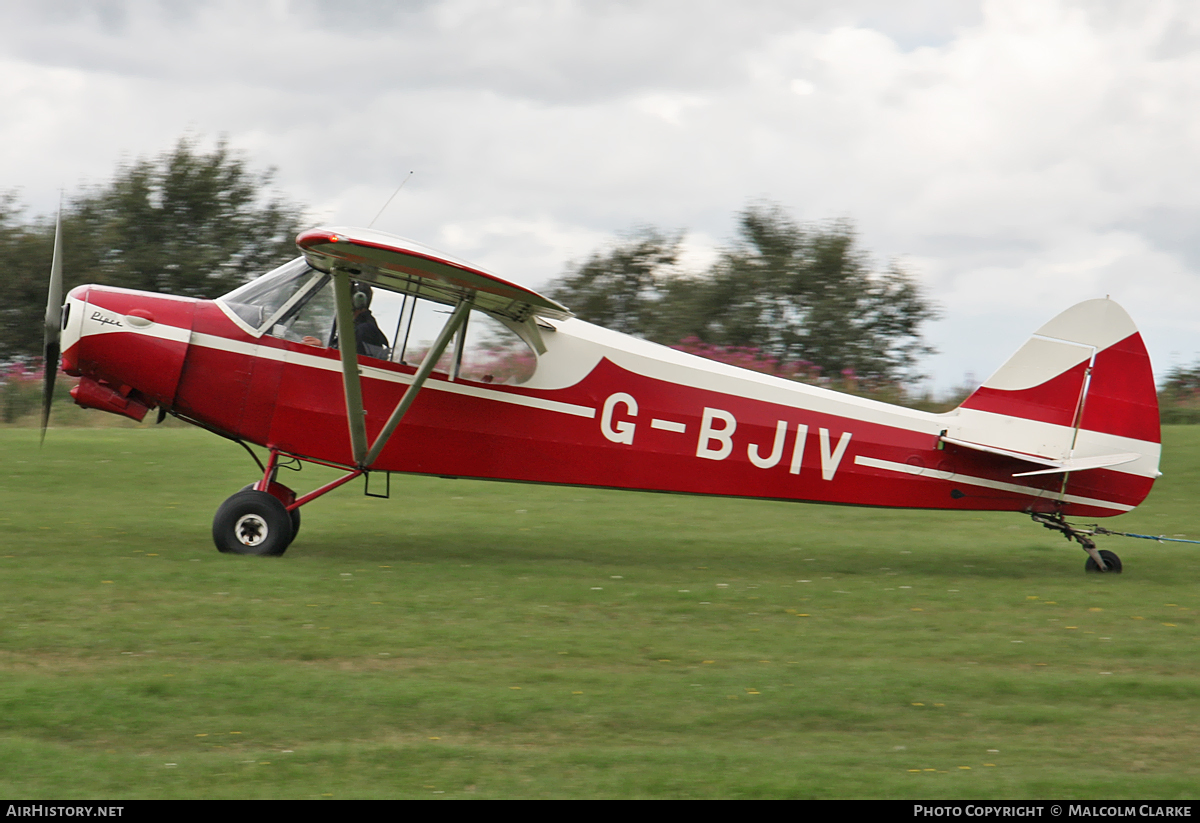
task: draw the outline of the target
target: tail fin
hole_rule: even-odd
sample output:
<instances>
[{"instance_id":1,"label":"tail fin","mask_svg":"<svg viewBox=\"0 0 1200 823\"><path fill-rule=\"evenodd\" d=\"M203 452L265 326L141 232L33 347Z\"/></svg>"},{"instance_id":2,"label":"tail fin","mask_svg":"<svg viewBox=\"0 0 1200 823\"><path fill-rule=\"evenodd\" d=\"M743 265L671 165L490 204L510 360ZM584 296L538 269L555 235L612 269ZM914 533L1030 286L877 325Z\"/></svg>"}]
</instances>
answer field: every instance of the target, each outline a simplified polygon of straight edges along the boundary
<instances>
[{"instance_id":1,"label":"tail fin","mask_svg":"<svg viewBox=\"0 0 1200 823\"><path fill-rule=\"evenodd\" d=\"M1114 468L1130 482L1119 482L1126 501L1141 502L1158 472L1160 430L1157 396L1149 357L1137 327L1122 308L1109 299L1094 299L1073 306L1044 325L949 417L953 422L942 439L961 446L1023 459L1042 468L1014 475L1071 473L1070 483L1091 486L1100 480L1090 469Z\"/></svg>"},{"instance_id":2,"label":"tail fin","mask_svg":"<svg viewBox=\"0 0 1200 823\"><path fill-rule=\"evenodd\" d=\"M1142 338L1129 315L1110 299L1094 299L1073 306L1042 326L1015 354L963 403L961 407L1151 442L1160 443L1158 404L1151 365Z\"/></svg>"}]
</instances>

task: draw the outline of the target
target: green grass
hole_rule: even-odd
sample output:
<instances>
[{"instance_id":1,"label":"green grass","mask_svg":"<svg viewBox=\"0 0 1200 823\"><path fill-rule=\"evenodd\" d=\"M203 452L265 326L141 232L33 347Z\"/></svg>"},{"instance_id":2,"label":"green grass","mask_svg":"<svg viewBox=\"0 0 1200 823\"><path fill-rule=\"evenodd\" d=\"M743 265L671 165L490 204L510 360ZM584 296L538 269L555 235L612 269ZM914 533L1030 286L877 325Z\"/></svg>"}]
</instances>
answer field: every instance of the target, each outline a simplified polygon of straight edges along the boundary
<instances>
[{"instance_id":1,"label":"green grass","mask_svg":"<svg viewBox=\"0 0 1200 823\"><path fill-rule=\"evenodd\" d=\"M1199 546L1111 538L1103 542L1126 562L1123 576L1084 576L1084 552L1020 516L857 509L395 476L390 500L365 499L357 482L305 507L302 533L283 559L220 556L208 533L216 505L255 476L240 448L190 428L53 429L40 452L33 429L0 429L0 795L25 798L628 797L1196 798L1200 781L1200 678L1197 663ZM1167 429L1163 478L1144 507L1104 525L1131 532L1200 535L1200 427ZM330 474L310 467L288 484L306 492Z\"/></svg>"}]
</instances>

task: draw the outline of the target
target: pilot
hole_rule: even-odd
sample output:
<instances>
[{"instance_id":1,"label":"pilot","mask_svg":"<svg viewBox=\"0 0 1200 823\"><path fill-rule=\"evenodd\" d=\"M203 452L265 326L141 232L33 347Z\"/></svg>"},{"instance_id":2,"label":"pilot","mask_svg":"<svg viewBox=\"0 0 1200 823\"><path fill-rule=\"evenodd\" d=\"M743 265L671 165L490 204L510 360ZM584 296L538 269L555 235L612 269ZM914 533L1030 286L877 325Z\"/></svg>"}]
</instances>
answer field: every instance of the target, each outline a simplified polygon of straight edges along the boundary
<instances>
[{"instance_id":1,"label":"pilot","mask_svg":"<svg viewBox=\"0 0 1200 823\"><path fill-rule=\"evenodd\" d=\"M351 294L357 353L386 360L389 352L388 339L380 329L369 307L373 296L372 289L367 284L352 281ZM300 342L306 345L320 347L324 345L320 339L311 335L305 335ZM337 332L335 328L330 347L337 347Z\"/></svg>"},{"instance_id":2,"label":"pilot","mask_svg":"<svg viewBox=\"0 0 1200 823\"><path fill-rule=\"evenodd\" d=\"M370 308L374 292L369 285L355 281L352 285L352 298L354 325L358 353L373 357L386 359L388 355L388 339L379 328Z\"/></svg>"}]
</instances>

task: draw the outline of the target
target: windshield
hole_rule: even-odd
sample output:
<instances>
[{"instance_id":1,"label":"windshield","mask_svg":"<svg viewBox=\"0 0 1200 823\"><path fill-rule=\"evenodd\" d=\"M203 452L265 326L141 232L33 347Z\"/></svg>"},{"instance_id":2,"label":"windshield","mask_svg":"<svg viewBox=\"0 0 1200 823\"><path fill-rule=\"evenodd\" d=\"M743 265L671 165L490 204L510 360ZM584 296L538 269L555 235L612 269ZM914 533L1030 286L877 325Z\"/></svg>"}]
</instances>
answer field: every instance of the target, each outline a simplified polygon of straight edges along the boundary
<instances>
[{"instance_id":1,"label":"windshield","mask_svg":"<svg viewBox=\"0 0 1200 823\"><path fill-rule=\"evenodd\" d=\"M251 328L260 332L284 314L317 287L326 275L309 267L304 258L298 258L234 290L218 300Z\"/></svg>"}]
</instances>

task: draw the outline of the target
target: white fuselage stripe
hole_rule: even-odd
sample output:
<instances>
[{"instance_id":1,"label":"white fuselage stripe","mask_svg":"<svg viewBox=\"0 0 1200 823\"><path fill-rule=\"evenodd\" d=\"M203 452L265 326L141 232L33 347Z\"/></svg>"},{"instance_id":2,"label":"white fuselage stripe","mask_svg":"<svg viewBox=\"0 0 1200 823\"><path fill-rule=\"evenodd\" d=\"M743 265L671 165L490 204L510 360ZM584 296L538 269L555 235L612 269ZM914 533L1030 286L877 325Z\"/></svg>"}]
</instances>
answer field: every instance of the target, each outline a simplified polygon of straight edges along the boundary
<instances>
[{"instance_id":1,"label":"white fuselage stripe","mask_svg":"<svg viewBox=\"0 0 1200 823\"><path fill-rule=\"evenodd\" d=\"M91 305L75 299L67 301L71 306L72 315L69 319L70 333L64 335L63 350L67 349L83 336L128 333L151 337L185 344L189 341L190 333L188 329L161 323L151 322L147 325L134 325L141 320L111 310Z\"/></svg>"},{"instance_id":2,"label":"white fuselage stripe","mask_svg":"<svg viewBox=\"0 0 1200 823\"><path fill-rule=\"evenodd\" d=\"M958 483L1012 492L1038 498L1061 499L1067 502L1125 512L1134 510L1132 506L1073 495L1061 495L1054 491L1033 488L1021 485L932 469L859 455L855 457L855 463L858 465L911 475L951 481Z\"/></svg>"}]
</instances>

